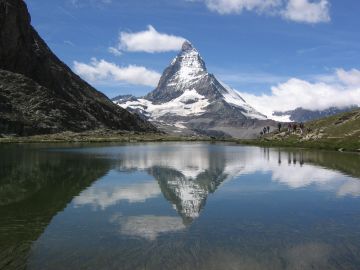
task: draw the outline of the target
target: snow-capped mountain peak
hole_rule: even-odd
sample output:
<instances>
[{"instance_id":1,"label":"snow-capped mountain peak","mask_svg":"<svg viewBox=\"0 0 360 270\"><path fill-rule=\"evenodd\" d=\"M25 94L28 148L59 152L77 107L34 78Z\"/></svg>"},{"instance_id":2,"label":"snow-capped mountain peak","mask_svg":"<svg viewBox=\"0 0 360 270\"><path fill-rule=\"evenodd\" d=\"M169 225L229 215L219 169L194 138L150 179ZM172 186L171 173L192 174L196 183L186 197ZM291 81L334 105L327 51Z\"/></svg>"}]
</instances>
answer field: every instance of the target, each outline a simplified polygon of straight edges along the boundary
<instances>
[{"instance_id":1,"label":"snow-capped mountain peak","mask_svg":"<svg viewBox=\"0 0 360 270\"><path fill-rule=\"evenodd\" d=\"M115 103L125 108L142 115L146 118L162 125L178 127L185 130L190 129L206 129L211 128L212 132L218 132L216 126L219 126L219 133L224 134L227 126L229 126L229 130L227 134L237 132L233 125L239 125L242 129L249 123L253 125L254 120L266 120L267 117L258 112L245 101L238 92L220 81L212 74L208 72L204 61L199 52L189 41L185 41L182 46L181 50L171 63L164 71L156 88L143 98L135 100L133 99L123 99L115 100Z\"/></svg>"},{"instance_id":2,"label":"snow-capped mountain peak","mask_svg":"<svg viewBox=\"0 0 360 270\"><path fill-rule=\"evenodd\" d=\"M165 69L164 73L160 79L158 86L154 91L147 96L148 99L152 99L156 102L158 102L160 98L164 101L168 101L181 95L186 90L191 89L193 84L208 74L205 63L200 55L198 51L189 41L185 41L182 46L182 48L178 55L173 59L169 67Z\"/></svg>"},{"instance_id":3,"label":"snow-capped mountain peak","mask_svg":"<svg viewBox=\"0 0 360 270\"><path fill-rule=\"evenodd\" d=\"M180 69L188 68L190 69L194 69L194 70L206 72L206 68L205 63L201 57L199 52L198 51L190 42L186 41L182 44L182 48L180 52L177 57L173 60L174 65L177 64L179 65Z\"/></svg>"}]
</instances>

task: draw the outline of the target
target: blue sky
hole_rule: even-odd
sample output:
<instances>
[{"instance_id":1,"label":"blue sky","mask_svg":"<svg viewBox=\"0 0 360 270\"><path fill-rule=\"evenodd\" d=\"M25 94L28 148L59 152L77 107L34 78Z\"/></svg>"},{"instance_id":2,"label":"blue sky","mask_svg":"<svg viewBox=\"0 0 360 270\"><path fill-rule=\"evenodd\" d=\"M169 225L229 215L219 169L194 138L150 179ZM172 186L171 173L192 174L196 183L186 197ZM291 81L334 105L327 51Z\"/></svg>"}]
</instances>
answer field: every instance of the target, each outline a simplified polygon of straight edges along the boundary
<instances>
[{"instance_id":1,"label":"blue sky","mask_svg":"<svg viewBox=\"0 0 360 270\"><path fill-rule=\"evenodd\" d=\"M334 85L338 77L335 72L339 69L345 72L355 71L347 75L359 75L357 72L360 67L360 36L359 32L360 22L360 0L263 0L175 0L120 0L27 0L32 19L32 23L51 48L65 63L74 69L74 61L91 66L92 57L120 67L132 65L141 66L152 72L161 73L177 53L175 48L165 52L156 52L152 53L122 49L119 43L120 32L132 34L147 30L149 25L153 26L158 33L187 38L199 50L207 65L209 71L228 84L242 92L251 95L272 95L271 87L284 85L293 78L316 84L320 82ZM89 79L86 73L81 75L98 89L110 97L130 93L140 96L145 94L153 89L153 83L138 82L134 77L130 83L125 75L116 80L108 77ZM109 52L109 47L116 47L122 54L118 57ZM288 9L291 1L300 3L290 14ZM317 8L311 13L309 7ZM267 1L269 6L262 6Z\"/></svg>"}]
</instances>

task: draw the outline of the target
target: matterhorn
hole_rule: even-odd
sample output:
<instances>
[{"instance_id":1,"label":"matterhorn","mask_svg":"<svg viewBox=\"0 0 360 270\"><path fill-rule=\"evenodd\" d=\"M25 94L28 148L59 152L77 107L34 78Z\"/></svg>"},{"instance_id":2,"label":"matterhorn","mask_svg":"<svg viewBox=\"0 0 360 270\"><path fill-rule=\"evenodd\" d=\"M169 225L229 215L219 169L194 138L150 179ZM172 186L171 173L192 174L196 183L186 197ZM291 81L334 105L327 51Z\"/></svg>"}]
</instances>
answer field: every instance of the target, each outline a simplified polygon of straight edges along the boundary
<instances>
[{"instance_id":1,"label":"matterhorn","mask_svg":"<svg viewBox=\"0 0 360 270\"><path fill-rule=\"evenodd\" d=\"M197 49L188 41L184 41L181 50L168 67L164 71L156 88L144 97L139 98L129 95L119 96L112 100L120 106L132 112L137 114L150 121L158 127L168 133L205 135L220 137L250 138L256 136L261 128L267 125L274 126L274 122L253 108L242 98L238 92L220 81L212 74L208 72L205 63Z\"/></svg>"}]
</instances>

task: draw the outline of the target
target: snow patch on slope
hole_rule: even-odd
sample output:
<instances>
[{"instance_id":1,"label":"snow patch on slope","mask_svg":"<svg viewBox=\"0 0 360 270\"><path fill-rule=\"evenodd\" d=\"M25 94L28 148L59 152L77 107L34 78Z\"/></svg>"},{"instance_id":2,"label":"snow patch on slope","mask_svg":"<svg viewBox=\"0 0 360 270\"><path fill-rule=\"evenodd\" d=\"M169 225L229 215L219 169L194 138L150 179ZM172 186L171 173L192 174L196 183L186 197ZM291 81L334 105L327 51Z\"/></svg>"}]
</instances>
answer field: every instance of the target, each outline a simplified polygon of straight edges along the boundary
<instances>
[{"instance_id":1,"label":"snow patch on slope","mask_svg":"<svg viewBox=\"0 0 360 270\"><path fill-rule=\"evenodd\" d=\"M222 93L223 96L225 101L230 104L234 105L238 107L243 108L247 111L247 112L242 113L247 117L253 119L266 120L267 118L266 116L257 111L252 107L248 104L246 102L237 91L226 84L220 81L219 81L225 89L228 92Z\"/></svg>"},{"instance_id":2,"label":"snow patch on slope","mask_svg":"<svg viewBox=\"0 0 360 270\"><path fill-rule=\"evenodd\" d=\"M198 115L205 112L205 108L210 104L208 100L203 96L198 93L195 89L190 90L185 90L183 94L175 99L166 103L160 104L154 104L150 101L145 99L140 99L136 101L128 101L125 103L116 103L126 109L129 107L133 109L139 109L143 111L148 113L151 118L156 119L167 114L171 114L179 116L183 116Z\"/></svg>"}]
</instances>

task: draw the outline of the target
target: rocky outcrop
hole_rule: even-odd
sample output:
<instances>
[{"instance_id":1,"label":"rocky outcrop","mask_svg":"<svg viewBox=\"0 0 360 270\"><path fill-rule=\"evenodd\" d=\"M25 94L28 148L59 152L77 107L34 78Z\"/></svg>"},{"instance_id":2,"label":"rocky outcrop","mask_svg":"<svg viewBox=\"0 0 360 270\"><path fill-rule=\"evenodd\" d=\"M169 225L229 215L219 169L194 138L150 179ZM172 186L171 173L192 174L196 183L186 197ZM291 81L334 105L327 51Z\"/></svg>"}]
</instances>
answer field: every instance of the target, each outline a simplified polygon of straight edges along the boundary
<instances>
[{"instance_id":1,"label":"rocky outcrop","mask_svg":"<svg viewBox=\"0 0 360 270\"><path fill-rule=\"evenodd\" d=\"M80 131L103 128L138 131L156 131L155 127L142 119L115 105L103 94L96 90L71 71L72 70L56 57L31 25L31 19L24 0L0 0L0 69L5 70L0 72L0 97L1 101L0 116L0 133L14 133L22 135L27 135L58 132L67 130L74 131Z\"/></svg>"}]
</instances>

